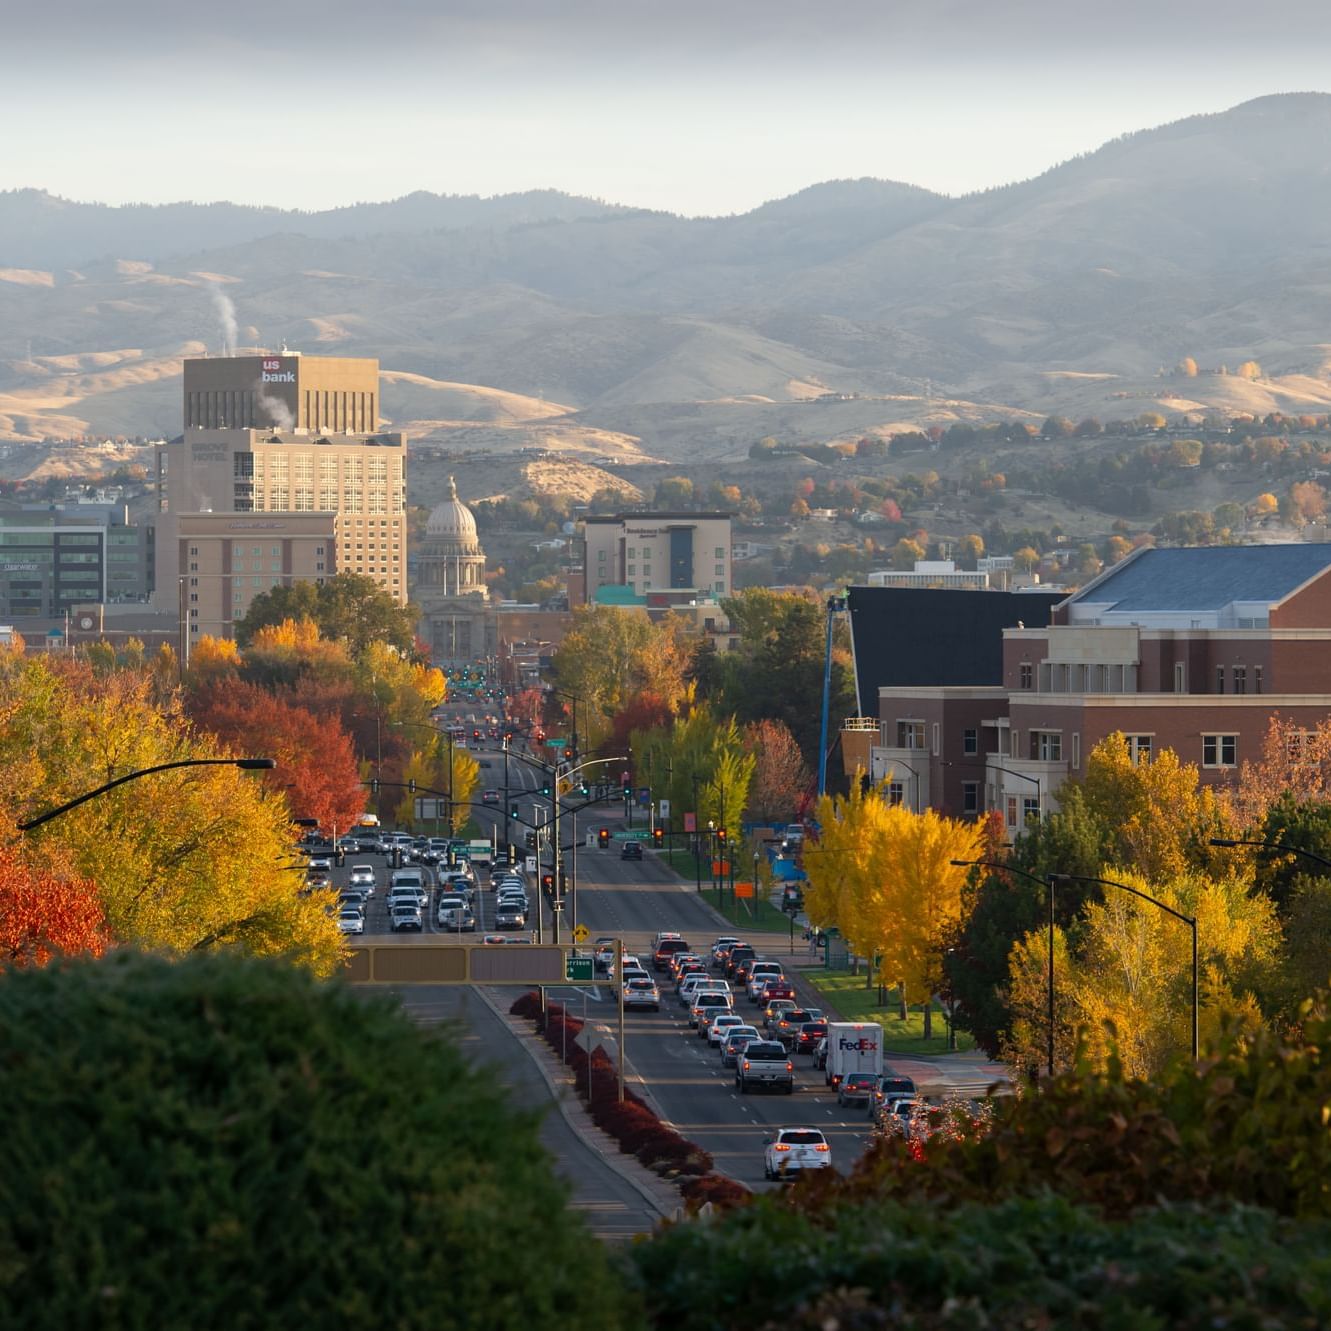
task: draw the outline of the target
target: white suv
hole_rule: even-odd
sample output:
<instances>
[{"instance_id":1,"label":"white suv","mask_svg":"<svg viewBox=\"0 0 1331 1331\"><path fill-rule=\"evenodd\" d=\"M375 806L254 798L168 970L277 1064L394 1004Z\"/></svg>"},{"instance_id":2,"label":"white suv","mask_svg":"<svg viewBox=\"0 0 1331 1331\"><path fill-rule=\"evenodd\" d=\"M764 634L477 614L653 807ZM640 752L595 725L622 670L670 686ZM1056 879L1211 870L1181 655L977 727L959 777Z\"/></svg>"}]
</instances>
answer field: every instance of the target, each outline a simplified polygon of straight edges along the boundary
<instances>
[{"instance_id":1,"label":"white suv","mask_svg":"<svg viewBox=\"0 0 1331 1331\"><path fill-rule=\"evenodd\" d=\"M767 1140L764 1156L764 1175L769 1180L792 1177L807 1169L819 1169L831 1166L830 1147L822 1131L812 1126L791 1126L776 1129L774 1136Z\"/></svg>"}]
</instances>

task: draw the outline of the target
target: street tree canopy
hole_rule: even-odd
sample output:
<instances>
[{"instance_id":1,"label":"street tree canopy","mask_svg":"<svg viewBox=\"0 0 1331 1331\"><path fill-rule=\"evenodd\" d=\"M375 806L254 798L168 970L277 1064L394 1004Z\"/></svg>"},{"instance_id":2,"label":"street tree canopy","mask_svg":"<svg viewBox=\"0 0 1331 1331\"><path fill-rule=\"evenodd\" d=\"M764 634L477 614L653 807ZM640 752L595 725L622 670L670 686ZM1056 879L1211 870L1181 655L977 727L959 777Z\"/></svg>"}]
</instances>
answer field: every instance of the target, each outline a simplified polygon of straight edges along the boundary
<instances>
[{"instance_id":1,"label":"street tree canopy","mask_svg":"<svg viewBox=\"0 0 1331 1331\"><path fill-rule=\"evenodd\" d=\"M261 627L280 624L285 620L312 619L325 639L345 641L353 656L359 656L371 642L387 643L403 654L411 654L415 642L416 614L412 607L401 605L372 578L351 572L340 572L318 585L307 581L297 581L288 586L277 586L256 596L245 616L235 624L238 642L244 647Z\"/></svg>"}]
</instances>

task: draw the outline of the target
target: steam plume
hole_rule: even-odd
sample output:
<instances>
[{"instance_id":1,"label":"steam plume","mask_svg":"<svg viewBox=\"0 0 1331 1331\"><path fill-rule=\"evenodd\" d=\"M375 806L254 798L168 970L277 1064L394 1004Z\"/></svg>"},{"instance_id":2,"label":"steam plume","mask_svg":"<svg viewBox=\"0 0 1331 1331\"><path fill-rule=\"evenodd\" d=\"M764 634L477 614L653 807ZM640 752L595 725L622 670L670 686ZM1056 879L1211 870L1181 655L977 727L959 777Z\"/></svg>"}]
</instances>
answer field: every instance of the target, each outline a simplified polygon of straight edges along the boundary
<instances>
[{"instance_id":1,"label":"steam plume","mask_svg":"<svg viewBox=\"0 0 1331 1331\"><path fill-rule=\"evenodd\" d=\"M237 343L238 327L234 303L216 283L208 283L209 291L213 306L219 322L222 345L222 355L231 356L235 354Z\"/></svg>"}]
</instances>

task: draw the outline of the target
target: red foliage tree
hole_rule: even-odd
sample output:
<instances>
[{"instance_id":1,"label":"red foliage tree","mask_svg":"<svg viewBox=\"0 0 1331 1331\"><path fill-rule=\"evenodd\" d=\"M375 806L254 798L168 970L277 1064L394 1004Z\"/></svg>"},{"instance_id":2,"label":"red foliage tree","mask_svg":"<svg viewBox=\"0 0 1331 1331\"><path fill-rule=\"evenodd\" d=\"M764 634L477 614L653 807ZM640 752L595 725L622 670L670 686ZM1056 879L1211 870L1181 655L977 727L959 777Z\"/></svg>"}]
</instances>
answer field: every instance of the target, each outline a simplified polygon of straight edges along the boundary
<instances>
[{"instance_id":1,"label":"red foliage tree","mask_svg":"<svg viewBox=\"0 0 1331 1331\"><path fill-rule=\"evenodd\" d=\"M756 763L748 797L748 815L755 821L765 822L788 819L801 811L801 806L812 780L798 744L787 725L779 719L762 719L744 727L743 740L745 748L754 754Z\"/></svg>"},{"instance_id":2,"label":"red foliage tree","mask_svg":"<svg viewBox=\"0 0 1331 1331\"><path fill-rule=\"evenodd\" d=\"M669 725L672 717L670 706L659 694L649 691L645 691L634 696L611 720L611 730L615 746L610 752L627 752L633 732L654 730Z\"/></svg>"},{"instance_id":3,"label":"red foliage tree","mask_svg":"<svg viewBox=\"0 0 1331 1331\"><path fill-rule=\"evenodd\" d=\"M285 791L294 817L316 819L323 830L344 830L351 826L365 808L365 797L350 737L333 715L322 716L255 685L243 683L197 691L188 704L196 725L214 734L235 752L276 758L277 767L263 777L275 790Z\"/></svg>"},{"instance_id":4,"label":"red foliage tree","mask_svg":"<svg viewBox=\"0 0 1331 1331\"><path fill-rule=\"evenodd\" d=\"M20 860L13 847L0 846L0 964L19 967L44 965L58 954L102 954L112 942L94 882L80 877L61 878L48 871L30 868Z\"/></svg>"}]
</instances>

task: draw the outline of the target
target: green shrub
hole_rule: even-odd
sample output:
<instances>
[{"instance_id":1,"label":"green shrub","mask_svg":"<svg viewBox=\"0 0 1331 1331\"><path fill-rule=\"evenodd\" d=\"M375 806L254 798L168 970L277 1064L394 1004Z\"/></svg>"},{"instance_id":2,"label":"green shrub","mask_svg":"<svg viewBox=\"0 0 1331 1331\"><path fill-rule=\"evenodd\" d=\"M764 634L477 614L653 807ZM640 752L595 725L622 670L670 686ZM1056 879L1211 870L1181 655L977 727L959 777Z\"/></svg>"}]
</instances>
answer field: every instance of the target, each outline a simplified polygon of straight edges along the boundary
<instances>
[{"instance_id":1,"label":"green shrub","mask_svg":"<svg viewBox=\"0 0 1331 1331\"><path fill-rule=\"evenodd\" d=\"M537 1115L513 1111L488 1074L472 1070L446 1035L417 1030L396 1008L277 962L199 954L174 963L125 952L102 960L0 975L0 1326L27 1328L299 1328L332 1327L513 1328L634 1325L631 1302L582 1224L570 1212L537 1136Z\"/></svg>"},{"instance_id":2,"label":"green shrub","mask_svg":"<svg viewBox=\"0 0 1331 1331\"><path fill-rule=\"evenodd\" d=\"M880 1328L987 1328L1056 1327L1063 1331L1157 1331L1210 1331L1217 1327L1260 1327L1267 1331L1326 1326L1331 1318L1331 1223L1300 1225L1256 1209L1159 1208L1125 1222L1107 1221L1060 1198L1046 1197L951 1209L886 1201L840 1204L814 1217L766 1196L707 1221L674 1225L631 1253L653 1325L673 1331L750 1331L779 1326L785 1331L876 1331Z\"/></svg>"},{"instance_id":3,"label":"green shrub","mask_svg":"<svg viewBox=\"0 0 1331 1331\"><path fill-rule=\"evenodd\" d=\"M1129 1079L1114 1062L1101 1074L1086 1062L1040 1085L1039 1090L999 1105L991 1130L977 1141L928 1140L918 1160L907 1143L889 1138L876 1142L847 1179L819 1179L804 1204L833 1203L853 1197L928 1197L941 1202L994 1201L1050 1190L1113 1215L1126 1215L1159 1199L1211 1203L1232 1200L1264 1206L1282 1215L1331 1218L1331 1140L1323 1110L1331 1101L1331 1022L1320 1005L1306 1005L1298 1032L1286 1035L1234 1026L1222 1036L1218 1050L1196 1065L1182 1058L1150 1082Z\"/></svg>"}]
</instances>

